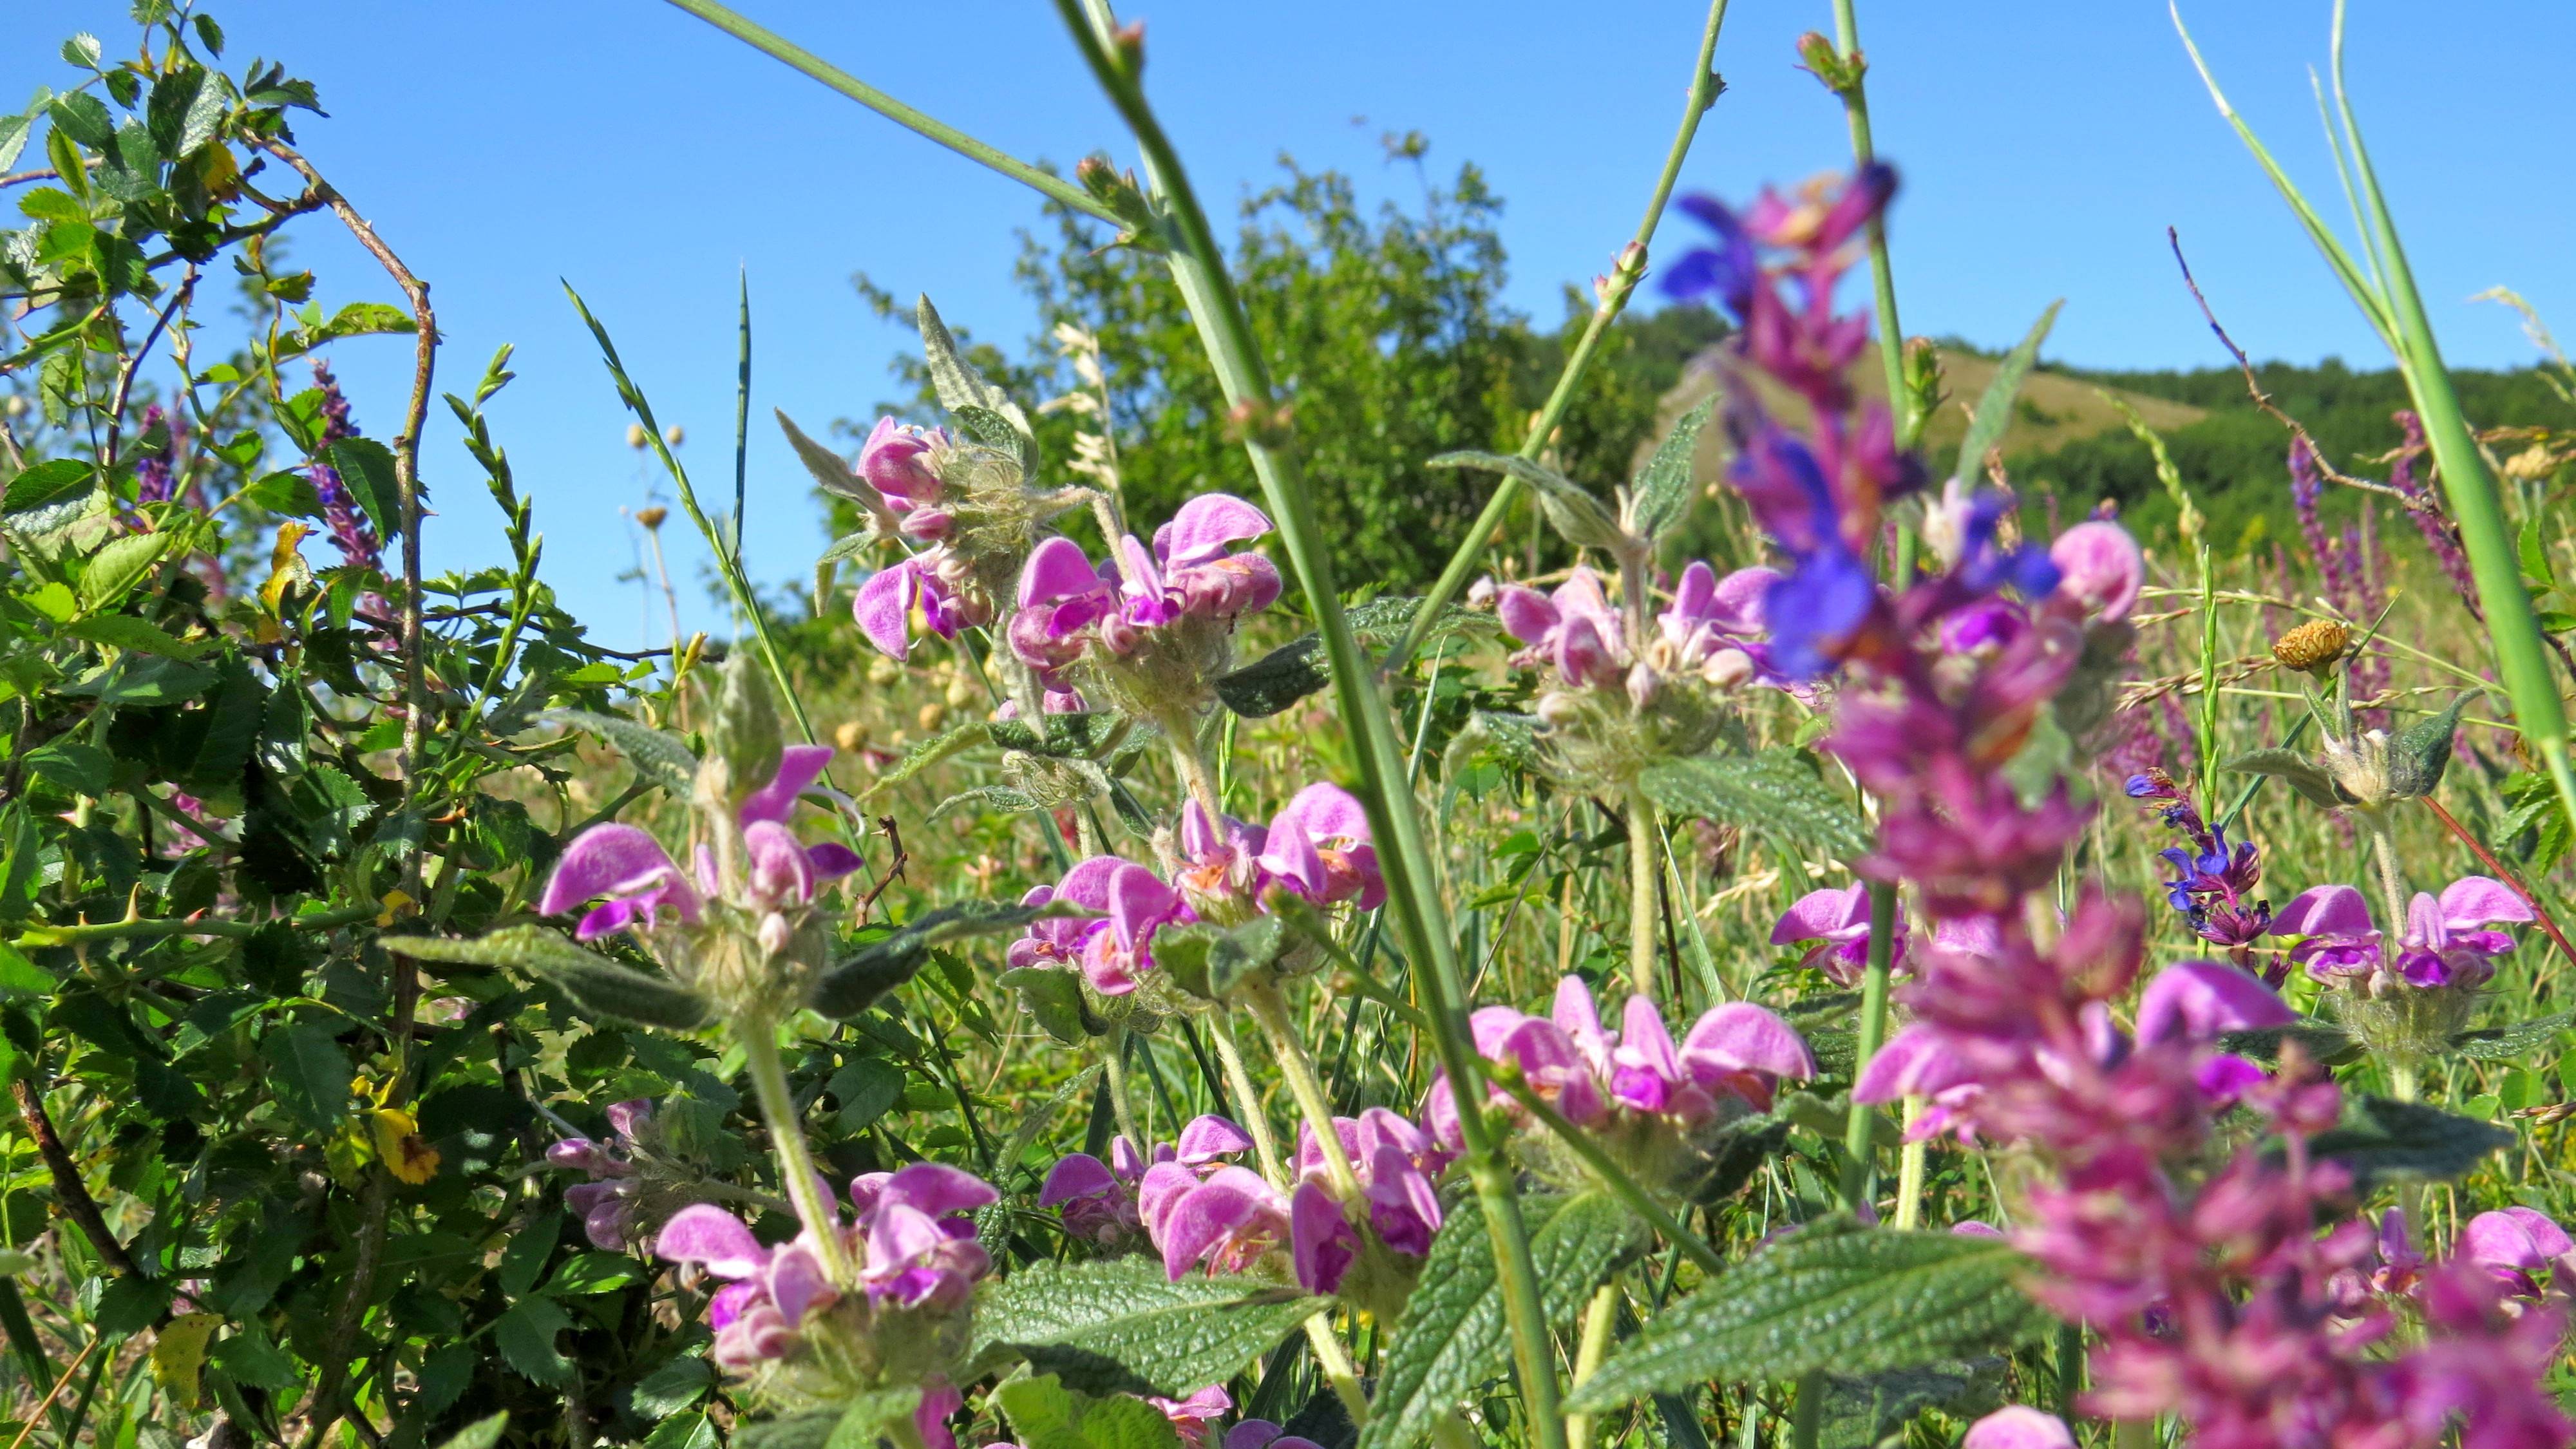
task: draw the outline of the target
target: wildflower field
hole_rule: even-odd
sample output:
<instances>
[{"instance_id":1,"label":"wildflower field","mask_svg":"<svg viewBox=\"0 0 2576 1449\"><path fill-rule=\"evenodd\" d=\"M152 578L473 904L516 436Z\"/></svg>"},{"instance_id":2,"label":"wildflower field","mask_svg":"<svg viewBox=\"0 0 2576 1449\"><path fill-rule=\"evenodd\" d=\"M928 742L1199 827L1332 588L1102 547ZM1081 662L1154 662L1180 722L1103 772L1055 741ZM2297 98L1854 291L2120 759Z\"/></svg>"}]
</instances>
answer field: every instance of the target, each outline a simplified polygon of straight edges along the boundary
<instances>
[{"instance_id":1,"label":"wildflower field","mask_svg":"<svg viewBox=\"0 0 2576 1449\"><path fill-rule=\"evenodd\" d=\"M485 415L512 364L442 351L428 277L300 149L320 98L190 6L138 0L131 35L65 42L61 84L0 130L0 974L0 1428L9 1449L590 1449L1476 1449L2142 1446L2535 1449L2572 1442L2569 899L2576 373L2529 316L2540 365L2503 383L2447 369L2334 63L2323 94L2355 230L2332 227L2202 76L2395 369L2387 418L2323 425L2249 362L2222 381L2266 432L2263 502L2194 476L2194 403L2036 368L2056 308L1995 357L1908 338L1852 0L1794 49L1853 136L1847 170L1741 197L1679 193L1727 8L1713 6L1660 184L1561 334L1481 330L1432 387L1411 343L1356 346L1327 374L1282 365L1328 288L1268 242L1227 250L1145 83L1146 32L1089 0L1054 8L1130 135L1064 177L998 153L707 0L676 4L800 74L1046 196L1066 245L1031 264L1063 312L1039 362L1017 364L918 298L918 406L846 432L744 405L742 427L781 427L810 477L693 476L600 318L570 296L675 503L641 524L704 536L727 631L603 648L548 587L547 502ZM771 591L739 559L748 488L832 500L810 587ZM1385 267L1481 297L1472 177L1438 230L1369 237ZM380 299L325 312L279 240L318 227L356 237ZM422 553L423 510L475 511L496 504L512 563L460 574ZM330 370L337 342L411 348L408 391L356 396ZM1300 177L1283 203L1311 221L1347 215L1329 179ZM461 453L424 453L431 409L459 420Z\"/></svg>"}]
</instances>

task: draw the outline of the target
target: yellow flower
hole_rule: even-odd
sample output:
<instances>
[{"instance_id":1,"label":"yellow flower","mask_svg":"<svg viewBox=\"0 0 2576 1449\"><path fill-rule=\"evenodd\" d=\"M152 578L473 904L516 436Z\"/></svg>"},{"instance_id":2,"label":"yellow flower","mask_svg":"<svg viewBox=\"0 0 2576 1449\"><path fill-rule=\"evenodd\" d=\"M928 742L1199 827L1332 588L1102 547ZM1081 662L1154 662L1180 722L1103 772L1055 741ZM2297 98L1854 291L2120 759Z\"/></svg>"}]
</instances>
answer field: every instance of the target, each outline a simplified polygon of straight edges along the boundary
<instances>
[{"instance_id":1,"label":"yellow flower","mask_svg":"<svg viewBox=\"0 0 2576 1449\"><path fill-rule=\"evenodd\" d=\"M380 1160L401 1181L414 1185L425 1184L435 1176L440 1164L440 1155L420 1136L416 1120L407 1110L384 1107L372 1110L375 1143Z\"/></svg>"}]
</instances>

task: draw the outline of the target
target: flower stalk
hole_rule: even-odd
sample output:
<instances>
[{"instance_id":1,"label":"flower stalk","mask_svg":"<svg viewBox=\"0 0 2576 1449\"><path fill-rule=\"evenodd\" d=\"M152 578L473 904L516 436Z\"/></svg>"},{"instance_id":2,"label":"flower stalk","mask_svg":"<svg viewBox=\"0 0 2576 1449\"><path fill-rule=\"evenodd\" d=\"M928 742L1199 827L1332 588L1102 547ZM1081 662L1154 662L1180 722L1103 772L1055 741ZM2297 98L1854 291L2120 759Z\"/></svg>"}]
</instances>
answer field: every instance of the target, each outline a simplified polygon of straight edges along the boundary
<instances>
[{"instance_id":1,"label":"flower stalk","mask_svg":"<svg viewBox=\"0 0 2576 1449\"><path fill-rule=\"evenodd\" d=\"M746 1063L787 1195L833 1282L846 1285L856 1281L840 1232L837 1213L818 1191L819 1177L801 1127L794 1097L777 1045L775 1022L748 1017L736 1023L735 1035L745 1051Z\"/></svg>"}]
</instances>

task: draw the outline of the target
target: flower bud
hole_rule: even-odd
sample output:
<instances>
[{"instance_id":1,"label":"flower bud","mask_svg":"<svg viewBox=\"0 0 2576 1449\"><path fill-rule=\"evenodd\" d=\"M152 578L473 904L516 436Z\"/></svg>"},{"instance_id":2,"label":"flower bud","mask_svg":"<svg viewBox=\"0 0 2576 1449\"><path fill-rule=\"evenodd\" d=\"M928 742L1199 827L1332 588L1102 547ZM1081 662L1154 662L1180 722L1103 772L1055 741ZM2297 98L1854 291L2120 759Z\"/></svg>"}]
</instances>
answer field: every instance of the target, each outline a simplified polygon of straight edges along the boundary
<instances>
[{"instance_id":1,"label":"flower bud","mask_svg":"<svg viewBox=\"0 0 2576 1449\"><path fill-rule=\"evenodd\" d=\"M784 745L775 702L754 650L737 648L729 655L723 667L718 709L710 730L713 753L726 763L731 805L775 776Z\"/></svg>"},{"instance_id":2,"label":"flower bud","mask_svg":"<svg viewBox=\"0 0 2576 1449\"><path fill-rule=\"evenodd\" d=\"M2272 655L2283 667L2306 672L2322 680L2332 666L2343 658L2350 645L2349 629L2338 620L2318 619L2296 626L2279 637L2272 646Z\"/></svg>"},{"instance_id":3,"label":"flower bud","mask_svg":"<svg viewBox=\"0 0 2576 1449\"><path fill-rule=\"evenodd\" d=\"M649 531L657 531L668 516L668 509L660 505L651 505L636 511L635 520Z\"/></svg>"},{"instance_id":4,"label":"flower bud","mask_svg":"<svg viewBox=\"0 0 2576 1449\"><path fill-rule=\"evenodd\" d=\"M791 943L793 931L783 914L771 912L763 917L757 929L757 939L763 951L771 957L783 955Z\"/></svg>"},{"instance_id":5,"label":"flower bud","mask_svg":"<svg viewBox=\"0 0 2576 1449\"><path fill-rule=\"evenodd\" d=\"M674 447L682 445L685 437L682 427L676 423L664 428L664 439L667 445Z\"/></svg>"},{"instance_id":6,"label":"flower bud","mask_svg":"<svg viewBox=\"0 0 2576 1449\"><path fill-rule=\"evenodd\" d=\"M630 423L626 431L626 443L630 448L640 451L648 446L651 436L640 423Z\"/></svg>"}]
</instances>

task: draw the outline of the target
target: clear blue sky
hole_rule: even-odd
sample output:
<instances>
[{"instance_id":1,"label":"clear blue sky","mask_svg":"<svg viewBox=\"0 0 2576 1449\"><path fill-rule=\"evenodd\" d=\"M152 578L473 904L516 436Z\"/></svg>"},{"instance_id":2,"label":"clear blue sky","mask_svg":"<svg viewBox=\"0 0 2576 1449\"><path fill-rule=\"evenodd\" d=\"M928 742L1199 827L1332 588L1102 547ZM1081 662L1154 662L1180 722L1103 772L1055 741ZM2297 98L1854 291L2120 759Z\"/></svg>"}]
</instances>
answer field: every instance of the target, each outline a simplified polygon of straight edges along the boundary
<instances>
[{"instance_id":1,"label":"clear blue sky","mask_svg":"<svg viewBox=\"0 0 2576 1449\"><path fill-rule=\"evenodd\" d=\"M584 291L711 492L729 492L737 267L749 269L756 335L755 418L781 406L816 429L893 391L884 365L905 338L865 313L847 279L861 269L901 296L927 290L954 322L1014 341L1033 329L1008 270L1037 199L652 0L238 0L218 7L235 61L266 54L316 82L331 118L299 121L304 148L435 288L444 389L467 389L497 344L516 342L519 379L494 414L549 543L548 577L609 644L661 639L617 574L634 560L620 505L640 502L646 480L622 440L626 419L556 281ZM2175 279L2162 232L2176 224L2223 320L2257 356L2381 365L2373 342L2200 90L2159 0L1860 0L1880 147L1906 178L1892 230L1907 330L2007 341L2053 296L2069 298L2048 355L2090 366L2192 366L2224 360ZM1148 85L1205 197L1223 203L1271 177L1279 154L1352 172L1372 197L1411 190L1381 159L1381 131L1424 131L1436 171L1473 159L1506 201L1512 303L1552 322L1561 285L1596 273L1633 224L1674 122L1703 12L1689 0L1375 0L1167 1L1148 10ZM2576 67L2576 8L2553 0L2355 1L2349 75L2432 310L2455 362L2507 366L2532 356L2509 313L2466 298L2497 283L2517 287L2576 336L2576 286L2563 261L2572 217L2558 104ZM1069 164L1094 149L1133 155L1043 1L745 0L748 13L876 84L1017 155ZM1792 60L1794 36L1829 23L1826 0L1734 0L1716 62L1731 86L1706 121L1683 184L1734 198L1844 161L1840 109ZM2326 0L2197 0L2185 13L2235 100L2322 204L2340 214L2307 80L2326 53ZM766 423L754 426L748 557L764 580L798 579L822 542L803 474ZM446 425L426 451L432 568L471 566L499 555L498 519ZM77 29L130 48L124 0L23 0L0 60L0 97L64 79L52 42ZM337 349L363 425L390 433L409 368L403 341L365 338ZM328 302L395 297L366 258L319 219L299 234ZM720 620L684 582L693 628ZM699 550L676 538L675 567L694 576Z\"/></svg>"}]
</instances>

